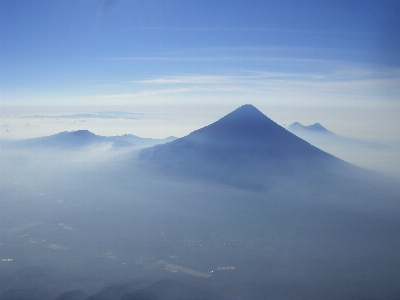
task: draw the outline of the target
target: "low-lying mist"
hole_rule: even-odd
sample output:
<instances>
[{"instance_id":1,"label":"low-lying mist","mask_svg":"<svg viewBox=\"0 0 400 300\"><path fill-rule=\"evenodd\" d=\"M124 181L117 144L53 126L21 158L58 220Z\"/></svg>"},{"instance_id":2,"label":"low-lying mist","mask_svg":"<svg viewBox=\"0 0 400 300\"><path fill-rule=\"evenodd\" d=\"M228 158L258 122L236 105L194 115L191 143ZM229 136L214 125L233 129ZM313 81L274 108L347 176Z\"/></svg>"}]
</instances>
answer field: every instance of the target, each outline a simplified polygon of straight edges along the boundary
<instances>
[{"instance_id":1,"label":"low-lying mist","mask_svg":"<svg viewBox=\"0 0 400 300\"><path fill-rule=\"evenodd\" d=\"M293 124L288 129L299 137L303 139L322 150L357 166L377 172L381 173L395 180L400 181L400 162L399 158L400 148L400 143L397 141L390 141L358 139L351 138L340 136L328 131L324 127L322 131L306 129L313 126L302 126L300 123L300 128L296 130Z\"/></svg>"},{"instance_id":2,"label":"low-lying mist","mask_svg":"<svg viewBox=\"0 0 400 300\"><path fill-rule=\"evenodd\" d=\"M166 175L137 162L138 150L127 148L118 149L97 146L71 150L17 147L2 147L1 160L1 208L0 212L1 252L0 285L1 299L277 299L285 298L308 299L368 298L375 299L396 299L400 291L398 285L400 244L398 206L399 192L395 185L376 181L356 186L323 182L295 181L282 176L275 178L265 189L255 189L220 181Z\"/></svg>"}]
</instances>

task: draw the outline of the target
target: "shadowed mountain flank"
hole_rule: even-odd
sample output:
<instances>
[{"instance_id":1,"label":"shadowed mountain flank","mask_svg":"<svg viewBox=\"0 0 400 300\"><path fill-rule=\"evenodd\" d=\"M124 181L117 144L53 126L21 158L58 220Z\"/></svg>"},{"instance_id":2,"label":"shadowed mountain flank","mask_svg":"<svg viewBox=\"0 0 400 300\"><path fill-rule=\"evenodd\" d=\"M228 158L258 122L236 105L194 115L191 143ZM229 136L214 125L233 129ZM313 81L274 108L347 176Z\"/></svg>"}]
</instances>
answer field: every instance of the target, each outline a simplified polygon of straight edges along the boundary
<instances>
[{"instance_id":1,"label":"shadowed mountain flank","mask_svg":"<svg viewBox=\"0 0 400 300\"><path fill-rule=\"evenodd\" d=\"M214 123L195 131L184 137L169 143L142 150L140 156L141 162L149 165L155 170L163 174L215 180L232 185L247 188L261 188L278 177L282 177L294 179L310 179L342 172L346 169L351 169L352 166L331 155L324 152L291 133L270 119L253 106L248 104L240 107Z\"/></svg>"}]
</instances>

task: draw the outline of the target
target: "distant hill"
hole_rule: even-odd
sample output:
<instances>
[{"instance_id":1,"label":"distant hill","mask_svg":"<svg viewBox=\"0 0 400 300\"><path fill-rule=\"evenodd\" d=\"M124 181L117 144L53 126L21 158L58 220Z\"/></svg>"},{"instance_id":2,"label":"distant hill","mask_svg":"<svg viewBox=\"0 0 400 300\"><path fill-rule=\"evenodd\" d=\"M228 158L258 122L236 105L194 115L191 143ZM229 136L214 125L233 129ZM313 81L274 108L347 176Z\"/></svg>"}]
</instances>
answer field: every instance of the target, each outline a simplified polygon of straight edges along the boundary
<instances>
[{"instance_id":1,"label":"distant hill","mask_svg":"<svg viewBox=\"0 0 400 300\"><path fill-rule=\"evenodd\" d=\"M138 146L146 146L146 147L165 143L170 142L178 138L171 136L170 136L164 139L163 139L142 138L135 135L129 134L123 134L125 135L117 136L111 136L108 138L118 141L124 141L133 145Z\"/></svg>"},{"instance_id":2,"label":"distant hill","mask_svg":"<svg viewBox=\"0 0 400 300\"><path fill-rule=\"evenodd\" d=\"M131 147L138 147L136 148L149 147L158 144L165 143L177 139L174 137L169 137L165 139L161 139L141 138L137 136L129 134L118 136L109 136L111 137L97 135L87 130L78 130L69 132L65 131L54 135L36 138L3 142L7 145L21 147L30 147L36 148L40 147L51 148L58 148L68 150L78 149L89 146L98 146L102 145L106 146L110 146L114 148Z\"/></svg>"},{"instance_id":3,"label":"distant hill","mask_svg":"<svg viewBox=\"0 0 400 300\"><path fill-rule=\"evenodd\" d=\"M334 133L328 130L319 123L316 123L311 125L305 126L299 123L299 122L295 122L290 125L289 125L287 129L292 132L303 132L314 133L330 135L334 135Z\"/></svg>"},{"instance_id":4,"label":"distant hill","mask_svg":"<svg viewBox=\"0 0 400 300\"><path fill-rule=\"evenodd\" d=\"M159 145L142 150L139 157L142 163L154 171L163 174L191 178L201 178L205 180L217 181L245 188L261 188L272 183L277 177L295 180L317 180L337 174L356 170L357 168L313 146L285 129L270 119L253 106L249 105L244 105L212 124L195 131L184 137L163 145Z\"/></svg>"},{"instance_id":5,"label":"distant hill","mask_svg":"<svg viewBox=\"0 0 400 300\"><path fill-rule=\"evenodd\" d=\"M79 148L91 145L97 144L101 144L110 142L108 138L103 136L99 136L87 130L80 130L76 131L68 132L67 131L56 134L49 136L42 137L29 139L18 140L13 143L18 146L33 147L47 147L69 149Z\"/></svg>"},{"instance_id":6,"label":"distant hill","mask_svg":"<svg viewBox=\"0 0 400 300\"><path fill-rule=\"evenodd\" d=\"M297 122L287 126L287 130L322 150L353 164L364 168L378 171L394 178L400 178L400 173L395 158L399 152L399 144L395 143L380 141L376 141L346 137L334 133L328 130L318 123L309 126L305 126Z\"/></svg>"},{"instance_id":7,"label":"distant hill","mask_svg":"<svg viewBox=\"0 0 400 300\"><path fill-rule=\"evenodd\" d=\"M303 125L298 122L295 122L287 127L287 130L293 133L299 137L303 139L320 148L325 150L326 143L335 143L335 146L348 147L348 148L356 146L359 147L368 147L381 148L386 146L374 142L360 139L356 139L343 136L334 133L330 131L324 127L319 123L312 124L307 126Z\"/></svg>"}]
</instances>

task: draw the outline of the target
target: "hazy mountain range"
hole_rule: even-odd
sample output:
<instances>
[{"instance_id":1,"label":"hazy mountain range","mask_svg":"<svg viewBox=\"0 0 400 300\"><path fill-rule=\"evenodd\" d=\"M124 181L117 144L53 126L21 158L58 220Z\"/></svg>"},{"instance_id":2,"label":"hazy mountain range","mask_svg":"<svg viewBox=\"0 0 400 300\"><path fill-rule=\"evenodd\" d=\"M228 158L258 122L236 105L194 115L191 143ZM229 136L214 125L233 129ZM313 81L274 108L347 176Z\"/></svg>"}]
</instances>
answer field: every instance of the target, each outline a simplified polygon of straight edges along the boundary
<instances>
[{"instance_id":1,"label":"hazy mountain range","mask_svg":"<svg viewBox=\"0 0 400 300\"><path fill-rule=\"evenodd\" d=\"M147 147L172 141L177 138L172 136L162 139L143 138L130 134L126 134L119 136L99 136L87 130L78 130L70 132L65 131L54 135L36 138L2 142L10 146L27 147L44 147L66 149L78 149L83 147L99 145L117 147Z\"/></svg>"}]
</instances>

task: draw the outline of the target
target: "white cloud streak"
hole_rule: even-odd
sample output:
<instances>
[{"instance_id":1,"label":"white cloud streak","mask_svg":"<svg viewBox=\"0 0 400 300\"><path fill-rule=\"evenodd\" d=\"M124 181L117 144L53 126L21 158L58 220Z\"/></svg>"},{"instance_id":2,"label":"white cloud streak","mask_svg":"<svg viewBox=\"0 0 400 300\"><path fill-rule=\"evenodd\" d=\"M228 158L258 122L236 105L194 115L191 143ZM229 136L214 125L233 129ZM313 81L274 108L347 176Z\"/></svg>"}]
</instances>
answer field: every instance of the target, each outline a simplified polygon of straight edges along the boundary
<instances>
[{"instance_id":1,"label":"white cloud streak","mask_svg":"<svg viewBox=\"0 0 400 300\"><path fill-rule=\"evenodd\" d=\"M371 35L371 32L361 31L354 31L320 30L307 30L303 29L283 28L273 28L251 27L228 27L222 26L224 27L131 27L126 30L139 31L218 31L249 32L261 32L284 33L290 33L321 34L336 34L367 35Z\"/></svg>"},{"instance_id":2,"label":"white cloud streak","mask_svg":"<svg viewBox=\"0 0 400 300\"><path fill-rule=\"evenodd\" d=\"M134 93L126 93L101 95L96 98L111 98L115 99L124 98L150 98L154 96L167 95L173 96L184 95L198 98L202 97L210 101L222 93L231 99L246 98L260 99L262 98L285 102L297 102L301 101L319 103L332 104L332 99L336 98L335 103L350 101L365 101L363 102L375 101L379 102L396 100L400 92L400 77L398 71L386 72L386 77L373 70L350 68L326 74L312 73L308 74L277 72L264 72L244 71L237 75L185 74L150 78L131 82L133 88L142 90Z\"/></svg>"}]
</instances>

